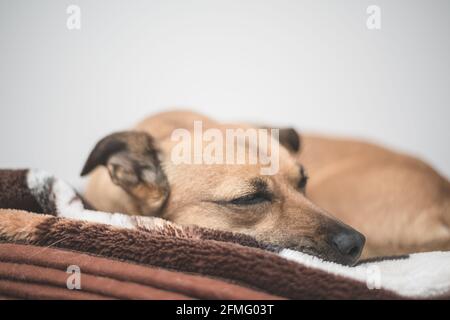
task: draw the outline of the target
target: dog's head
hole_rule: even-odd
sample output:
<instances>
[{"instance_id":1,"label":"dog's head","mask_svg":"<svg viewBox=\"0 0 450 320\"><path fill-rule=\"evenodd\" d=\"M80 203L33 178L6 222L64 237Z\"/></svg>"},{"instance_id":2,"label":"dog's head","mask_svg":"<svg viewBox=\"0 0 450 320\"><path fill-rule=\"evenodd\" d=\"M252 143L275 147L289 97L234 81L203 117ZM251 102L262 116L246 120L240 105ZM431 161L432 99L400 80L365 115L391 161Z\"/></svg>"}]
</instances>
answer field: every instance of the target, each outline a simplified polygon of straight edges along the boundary
<instances>
[{"instance_id":1,"label":"dog's head","mask_svg":"<svg viewBox=\"0 0 450 320\"><path fill-rule=\"evenodd\" d=\"M176 164L171 161L171 153L175 145L172 140L156 141L147 133L138 131L119 132L108 136L96 144L85 165L81 175L87 174L99 165L106 166L113 183L121 187L135 204L136 210L133 214L150 215L157 215L179 224L199 226L247 234L259 240L298 250L343 264L354 264L360 256L365 240L363 235L334 218L328 213L311 202L306 195L308 177L305 170L295 155L300 149L299 135L292 128L279 131L279 169L274 175L261 175L261 164L214 164L182 163ZM249 144L242 144L236 148L247 148Z\"/></svg>"}]
</instances>

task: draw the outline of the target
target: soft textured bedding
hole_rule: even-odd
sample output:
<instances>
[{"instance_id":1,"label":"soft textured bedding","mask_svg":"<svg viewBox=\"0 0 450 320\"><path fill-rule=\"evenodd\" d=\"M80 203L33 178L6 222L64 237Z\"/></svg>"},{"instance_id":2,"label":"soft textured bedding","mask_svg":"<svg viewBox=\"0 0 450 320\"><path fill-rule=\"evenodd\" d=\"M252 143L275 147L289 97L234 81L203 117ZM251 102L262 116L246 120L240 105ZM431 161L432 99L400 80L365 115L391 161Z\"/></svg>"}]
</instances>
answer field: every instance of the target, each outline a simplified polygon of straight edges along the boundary
<instances>
[{"instance_id":1,"label":"soft textured bedding","mask_svg":"<svg viewBox=\"0 0 450 320\"><path fill-rule=\"evenodd\" d=\"M186 299L191 298L214 299L361 299L450 298L450 252L430 252L363 262L354 267L343 266L321 260L303 253L259 242L249 236L194 227L183 227L155 217L132 216L95 211L65 182L40 170L0 170L0 291L0 298L78 298L85 299L118 298L141 299ZM81 273L81 289L68 290L66 268L71 265L79 266Z\"/></svg>"}]
</instances>

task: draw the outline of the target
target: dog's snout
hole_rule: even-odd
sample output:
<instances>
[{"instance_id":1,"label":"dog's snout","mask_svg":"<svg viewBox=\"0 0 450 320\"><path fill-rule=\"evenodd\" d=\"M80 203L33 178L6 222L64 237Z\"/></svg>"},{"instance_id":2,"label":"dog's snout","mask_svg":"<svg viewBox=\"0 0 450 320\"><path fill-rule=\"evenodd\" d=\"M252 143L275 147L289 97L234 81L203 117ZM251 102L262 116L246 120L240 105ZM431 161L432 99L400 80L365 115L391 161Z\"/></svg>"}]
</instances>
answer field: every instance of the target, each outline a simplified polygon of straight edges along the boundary
<instances>
[{"instance_id":1,"label":"dog's snout","mask_svg":"<svg viewBox=\"0 0 450 320\"><path fill-rule=\"evenodd\" d=\"M352 229L345 228L336 233L332 236L331 243L334 248L344 257L349 261L353 262L357 260L361 254L365 243L365 237L360 233Z\"/></svg>"}]
</instances>

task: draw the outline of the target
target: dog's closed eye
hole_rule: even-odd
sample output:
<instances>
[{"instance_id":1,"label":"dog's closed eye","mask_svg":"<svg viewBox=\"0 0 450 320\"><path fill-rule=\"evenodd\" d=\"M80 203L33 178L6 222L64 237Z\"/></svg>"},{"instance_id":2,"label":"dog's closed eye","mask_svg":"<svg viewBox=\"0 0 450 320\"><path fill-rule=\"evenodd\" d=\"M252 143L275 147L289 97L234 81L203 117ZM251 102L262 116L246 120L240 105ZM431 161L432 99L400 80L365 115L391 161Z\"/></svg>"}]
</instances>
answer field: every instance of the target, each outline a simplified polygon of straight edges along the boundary
<instances>
[{"instance_id":1,"label":"dog's closed eye","mask_svg":"<svg viewBox=\"0 0 450 320\"><path fill-rule=\"evenodd\" d=\"M300 178L297 184L297 188L302 191L306 190L305 189L309 178L305 171L304 167L302 166L300 166Z\"/></svg>"},{"instance_id":2,"label":"dog's closed eye","mask_svg":"<svg viewBox=\"0 0 450 320\"><path fill-rule=\"evenodd\" d=\"M243 196L233 199L229 202L230 204L242 206L246 206L258 204L266 202L271 202L271 197L269 194L265 193L258 192L258 193L251 194Z\"/></svg>"},{"instance_id":3,"label":"dog's closed eye","mask_svg":"<svg viewBox=\"0 0 450 320\"><path fill-rule=\"evenodd\" d=\"M237 188L235 189L240 189L242 193L240 195L236 194L233 196L223 196L218 199L220 200L208 200L211 202L224 206L243 207L256 205L260 204L271 203L273 199L273 194L269 190L268 183L260 178L256 178L250 180L246 187ZM242 189L246 189L245 191Z\"/></svg>"}]
</instances>

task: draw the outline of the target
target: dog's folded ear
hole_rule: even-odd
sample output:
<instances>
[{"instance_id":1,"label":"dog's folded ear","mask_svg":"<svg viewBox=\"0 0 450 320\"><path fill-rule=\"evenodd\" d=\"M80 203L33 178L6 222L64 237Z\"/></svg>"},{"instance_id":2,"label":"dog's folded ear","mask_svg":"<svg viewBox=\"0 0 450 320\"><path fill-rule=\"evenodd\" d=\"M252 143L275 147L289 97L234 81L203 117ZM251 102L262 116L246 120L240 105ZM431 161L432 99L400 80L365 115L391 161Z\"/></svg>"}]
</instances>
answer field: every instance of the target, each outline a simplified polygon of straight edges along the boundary
<instances>
[{"instance_id":1,"label":"dog's folded ear","mask_svg":"<svg viewBox=\"0 0 450 320\"><path fill-rule=\"evenodd\" d=\"M91 152L82 170L81 175L83 176L88 174L98 166L105 166L108 170L110 176L113 183L119 186L131 196L135 202L141 214L152 215L156 213L164 204L169 194L170 189L167 178L161 166L159 156L159 152L155 145L153 138L148 133L137 131L126 131L111 134L100 140Z\"/></svg>"},{"instance_id":2,"label":"dog's folded ear","mask_svg":"<svg viewBox=\"0 0 450 320\"><path fill-rule=\"evenodd\" d=\"M297 153L300 151L301 147L301 139L299 134L294 128L288 127L286 128L277 128L279 131L279 140L280 144L293 153ZM262 126L259 128L268 129L274 129L273 127L267 126Z\"/></svg>"},{"instance_id":3,"label":"dog's folded ear","mask_svg":"<svg viewBox=\"0 0 450 320\"><path fill-rule=\"evenodd\" d=\"M281 128L279 131L279 136L280 144L287 148L290 151L295 153L300 151L301 147L301 141L299 133L294 129L292 128Z\"/></svg>"}]
</instances>

